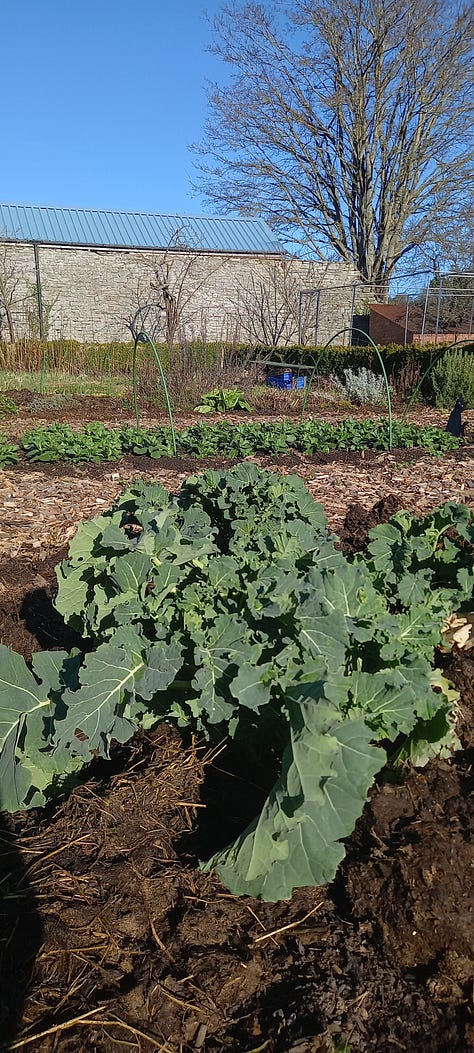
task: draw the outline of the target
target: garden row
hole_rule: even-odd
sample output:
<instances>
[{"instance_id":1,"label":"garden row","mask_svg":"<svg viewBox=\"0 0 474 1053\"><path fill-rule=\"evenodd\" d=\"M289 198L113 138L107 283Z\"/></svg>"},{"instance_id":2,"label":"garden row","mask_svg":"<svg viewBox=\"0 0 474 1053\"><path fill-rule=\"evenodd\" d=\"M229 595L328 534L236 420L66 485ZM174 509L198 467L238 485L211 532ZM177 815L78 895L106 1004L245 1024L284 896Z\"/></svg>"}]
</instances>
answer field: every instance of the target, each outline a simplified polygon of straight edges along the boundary
<instances>
[{"instance_id":1,"label":"garden row","mask_svg":"<svg viewBox=\"0 0 474 1053\"><path fill-rule=\"evenodd\" d=\"M422 520L400 511L388 524L372 529L367 553L351 559L338 549L323 512L298 477L267 473L246 462L225 473L213 471L189 478L175 497L157 483L132 485L106 513L81 525L58 572L59 591L54 604L68 625L87 641L86 653L57 651L34 653L31 670L21 656L0 645L0 772L3 808L11 811L40 806L70 789L93 759L109 757L112 740L125 744L139 727L149 728L163 719L217 743L229 735L242 756L242 771L252 762L269 776L267 801L244 832L209 861L234 894L250 894L273 900L290 897L293 886L323 885L333 877L345 852L341 840L351 834L375 777L385 764L410 759L419 766L438 753L446 756L459 745L455 731L457 693L433 664L437 646L450 647L443 627L452 612L472 611L474 514L464 506L447 504Z\"/></svg>"},{"instance_id":2,"label":"garden row","mask_svg":"<svg viewBox=\"0 0 474 1053\"><path fill-rule=\"evenodd\" d=\"M166 427L147 428L124 426L109 429L99 422L88 423L81 431L74 431L69 424L58 423L32 429L22 436L19 446L0 432L0 467L19 462L21 453L30 461L84 463L96 463L119 460L125 454L143 455L156 459L176 454L199 457L220 456L235 458L258 454L279 454L296 451L306 454L326 453L339 450L355 451L421 447L431 454L438 454L458 448L462 441L439 428L394 422L391 429L387 420L345 420L335 425L319 420L308 419L299 423L288 421L269 423L245 422L237 424L222 422L212 424L200 423L179 431Z\"/></svg>"}]
</instances>

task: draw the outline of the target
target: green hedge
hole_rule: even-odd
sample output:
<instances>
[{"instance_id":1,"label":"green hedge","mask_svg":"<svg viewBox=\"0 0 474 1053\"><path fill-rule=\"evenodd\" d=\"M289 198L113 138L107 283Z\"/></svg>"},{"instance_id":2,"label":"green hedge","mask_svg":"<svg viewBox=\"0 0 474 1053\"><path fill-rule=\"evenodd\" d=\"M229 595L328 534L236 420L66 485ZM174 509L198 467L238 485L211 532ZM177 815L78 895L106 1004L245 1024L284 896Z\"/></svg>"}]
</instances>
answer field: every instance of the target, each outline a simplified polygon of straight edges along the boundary
<instances>
[{"instance_id":1,"label":"green hedge","mask_svg":"<svg viewBox=\"0 0 474 1053\"><path fill-rule=\"evenodd\" d=\"M310 365L316 363L319 375L328 377L332 372L343 377L343 370L348 368L355 370L365 367L376 373L382 373L379 358L372 346L353 346L305 347L295 345L281 349L255 348L255 358L262 358L271 356L271 360L300 365ZM409 365L419 366L423 373L443 349L438 345L426 345L422 347L415 345L404 346L392 344L378 347L389 375L396 375L405 367ZM474 350L474 343L464 346L465 350Z\"/></svg>"},{"instance_id":2,"label":"green hedge","mask_svg":"<svg viewBox=\"0 0 474 1053\"><path fill-rule=\"evenodd\" d=\"M331 345L327 348L293 345L278 349L260 345L254 346L246 344L236 345L213 342L192 341L181 348L176 347L171 356L167 344L156 344L165 370L172 368L173 359L182 363L184 356L192 366L206 367L223 358L234 364L244 364L256 359L270 359L274 361L299 365L310 365L318 361L318 374L323 377L335 374L342 378L344 369L357 370L364 367L376 373L381 373L380 361L372 346L344 346ZM0 369L10 370L21 369L40 370L44 356L48 369L103 376L109 373L130 375L132 371L133 342L100 343L58 339L46 340L25 339L12 344L0 340ZM441 345L405 346L391 344L379 348L389 375L394 378L407 366L419 367L423 373L442 350ZM137 353L139 367L152 359L149 347L140 343ZM466 350L474 350L474 343L464 346Z\"/></svg>"}]
</instances>

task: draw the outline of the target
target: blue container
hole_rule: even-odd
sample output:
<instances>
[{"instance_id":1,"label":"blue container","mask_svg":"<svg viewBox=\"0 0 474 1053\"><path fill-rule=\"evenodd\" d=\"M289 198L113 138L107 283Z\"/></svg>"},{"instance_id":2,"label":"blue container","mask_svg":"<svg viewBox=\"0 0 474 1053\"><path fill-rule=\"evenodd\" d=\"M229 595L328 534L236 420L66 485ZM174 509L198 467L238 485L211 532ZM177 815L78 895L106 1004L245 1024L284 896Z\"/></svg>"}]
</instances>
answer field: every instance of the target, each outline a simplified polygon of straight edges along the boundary
<instances>
[{"instance_id":1,"label":"blue container","mask_svg":"<svg viewBox=\"0 0 474 1053\"><path fill-rule=\"evenodd\" d=\"M285 390L300 389L304 388L306 384L306 376L296 376L290 371L283 371L278 374L270 374L267 378L267 382L268 386Z\"/></svg>"},{"instance_id":2,"label":"blue container","mask_svg":"<svg viewBox=\"0 0 474 1053\"><path fill-rule=\"evenodd\" d=\"M287 390L291 390L292 386L292 371L284 371L278 374L270 374L267 378L267 384L272 387Z\"/></svg>"}]
</instances>

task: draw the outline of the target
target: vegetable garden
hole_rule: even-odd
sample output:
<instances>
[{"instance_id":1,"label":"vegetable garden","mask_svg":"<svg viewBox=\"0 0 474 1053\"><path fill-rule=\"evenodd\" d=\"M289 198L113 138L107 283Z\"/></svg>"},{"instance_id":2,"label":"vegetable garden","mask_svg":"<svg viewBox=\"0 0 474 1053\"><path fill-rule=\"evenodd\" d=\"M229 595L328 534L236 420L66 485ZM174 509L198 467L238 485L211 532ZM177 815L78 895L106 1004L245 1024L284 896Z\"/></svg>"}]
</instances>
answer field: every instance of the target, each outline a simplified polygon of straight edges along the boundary
<instances>
[{"instance_id":1,"label":"vegetable garden","mask_svg":"<svg viewBox=\"0 0 474 1053\"><path fill-rule=\"evenodd\" d=\"M470 995L473 977L472 818L469 801L474 723L474 486L472 442L444 432L443 415L418 409L409 422L389 424L380 406L329 413L315 394L309 415L254 420L246 409L227 420L180 417L173 433L157 413L139 427L119 404L101 421L64 405L29 427L24 416L4 413L0 451L3 521L0 668L0 784L2 819L0 966L4 1049L219 1053L379 1053L379 1049L455 1053L474 1049ZM72 530L44 533L37 518L38 551L27 547L28 519L18 544L8 549L7 525L22 519L17 496L41 485L45 507L57 500ZM98 496L94 514L79 515L81 489L87 483ZM373 473L375 500L364 500L363 481ZM332 494L339 478L337 517Z\"/></svg>"}]
</instances>

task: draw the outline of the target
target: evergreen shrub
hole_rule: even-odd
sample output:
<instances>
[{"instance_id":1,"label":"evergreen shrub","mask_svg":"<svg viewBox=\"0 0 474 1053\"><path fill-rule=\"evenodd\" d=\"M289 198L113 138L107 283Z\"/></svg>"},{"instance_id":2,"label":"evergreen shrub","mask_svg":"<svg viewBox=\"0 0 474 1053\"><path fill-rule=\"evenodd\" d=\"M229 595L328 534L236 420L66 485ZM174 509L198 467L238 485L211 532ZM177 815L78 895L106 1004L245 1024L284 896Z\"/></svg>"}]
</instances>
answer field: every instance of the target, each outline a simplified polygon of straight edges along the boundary
<instances>
[{"instance_id":1,"label":"evergreen shrub","mask_svg":"<svg viewBox=\"0 0 474 1053\"><path fill-rule=\"evenodd\" d=\"M452 350L443 355L433 369L431 379L434 403L438 408L451 408L459 397L463 398L469 408L474 407L474 359L473 354L474 346L456 350Z\"/></svg>"}]
</instances>

